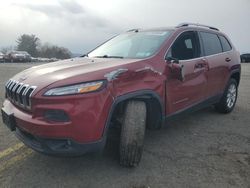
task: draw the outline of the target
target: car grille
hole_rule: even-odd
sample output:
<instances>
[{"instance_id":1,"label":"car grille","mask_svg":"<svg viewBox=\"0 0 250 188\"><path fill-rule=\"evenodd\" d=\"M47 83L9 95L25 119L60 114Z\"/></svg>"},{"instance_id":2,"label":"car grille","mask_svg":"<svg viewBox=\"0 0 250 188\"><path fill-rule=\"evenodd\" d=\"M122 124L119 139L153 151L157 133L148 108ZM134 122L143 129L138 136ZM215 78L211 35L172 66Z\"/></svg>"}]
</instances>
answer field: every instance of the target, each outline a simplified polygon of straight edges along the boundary
<instances>
[{"instance_id":1,"label":"car grille","mask_svg":"<svg viewBox=\"0 0 250 188\"><path fill-rule=\"evenodd\" d=\"M36 88L36 86L31 86L27 84L20 83L17 81L11 79L6 83L5 87L6 91L6 98L7 98L12 102L17 105L25 109L31 109L31 97Z\"/></svg>"}]
</instances>

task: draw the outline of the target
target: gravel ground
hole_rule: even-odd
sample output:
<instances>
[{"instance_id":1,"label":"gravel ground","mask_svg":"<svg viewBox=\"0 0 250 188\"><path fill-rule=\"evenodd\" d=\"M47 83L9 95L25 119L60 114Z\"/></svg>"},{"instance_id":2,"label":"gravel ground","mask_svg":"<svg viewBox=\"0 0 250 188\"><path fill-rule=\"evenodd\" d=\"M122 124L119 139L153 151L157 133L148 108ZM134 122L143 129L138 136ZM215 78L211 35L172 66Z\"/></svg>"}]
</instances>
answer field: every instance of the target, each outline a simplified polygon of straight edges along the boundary
<instances>
[{"instance_id":1,"label":"gravel ground","mask_svg":"<svg viewBox=\"0 0 250 188\"><path fill-rule=\"evenodd\" d=\"M58 158L46 156L36 153L21 144L9 130L0 121L0 187L104 187L115 188L122 187L127 188L190 187L243 187L250 188L250 64L242 64L242 71L241 82L239 90L239 97L235 109L231 114L225 115L219 114L211 107L202 110L172 121L162 129L158 131L147 131L146 135L144 152L140 165L136 168L129 169L119 166L118 159L117 145L118 139L117 137L110 138L106 149L103 153L95 154L89 154L82 157L74 158ZM0 64L0 104L4 99L4 92L3 87L5 82L14 74L35 64Z\"/></svg>"}]
</instances>

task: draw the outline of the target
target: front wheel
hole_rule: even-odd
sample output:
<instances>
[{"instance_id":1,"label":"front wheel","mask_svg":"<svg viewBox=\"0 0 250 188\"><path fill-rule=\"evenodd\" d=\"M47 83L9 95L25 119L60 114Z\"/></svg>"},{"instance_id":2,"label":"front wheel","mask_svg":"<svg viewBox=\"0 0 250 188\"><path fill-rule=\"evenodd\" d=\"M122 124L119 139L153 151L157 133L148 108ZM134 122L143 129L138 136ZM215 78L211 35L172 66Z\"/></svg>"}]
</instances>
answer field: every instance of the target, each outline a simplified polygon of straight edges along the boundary
<instances>
[{"instance_id":1,"label":"front wheel","mask_svg":"<svg viewBox=\"0 0 250 188\"><path fill-rule=\"evenodd\" d=\"M121 131L120 150L120 164L123 166L129 167L133 167L138 165L141 159L143 148L144 137L146 125L146 104L142 101L128 101L125 111L124 118Z\"/></svg>"},{"instance_id":2,"label":"front wheel","mask_svg":"<svg viewBox=\"0 0 250 188\"><path fill-rule=\"evenodd\" d=\"M216 110L222 113L229 113L233 110L237 100L238 92L238 85L236 80L234 79L230 79L228 84L224 92L223 96L220 101L220 102L215 105Z\"/></svg>"}]
</instances>

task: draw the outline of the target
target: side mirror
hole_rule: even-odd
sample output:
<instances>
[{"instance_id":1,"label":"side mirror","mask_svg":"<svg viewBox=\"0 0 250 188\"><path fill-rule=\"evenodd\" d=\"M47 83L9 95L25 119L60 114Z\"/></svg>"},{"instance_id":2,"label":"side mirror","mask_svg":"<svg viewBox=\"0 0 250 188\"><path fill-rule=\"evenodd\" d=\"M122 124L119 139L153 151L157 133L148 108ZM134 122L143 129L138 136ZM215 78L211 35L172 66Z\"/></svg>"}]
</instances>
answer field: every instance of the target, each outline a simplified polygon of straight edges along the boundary
<instances>
[{"instance_id":1,"label":"side mirror","mask_svg":"<svg viewBox=\"0 0 250 188\"><path fill-rule=\"evenodd\" d=\"M180 64L179 60L175 58L169 57L165 60L168 62L168 65L174 78L179 79L177 80L183 81L185 80L184 65Z\"/></svg>"}]
</instances>

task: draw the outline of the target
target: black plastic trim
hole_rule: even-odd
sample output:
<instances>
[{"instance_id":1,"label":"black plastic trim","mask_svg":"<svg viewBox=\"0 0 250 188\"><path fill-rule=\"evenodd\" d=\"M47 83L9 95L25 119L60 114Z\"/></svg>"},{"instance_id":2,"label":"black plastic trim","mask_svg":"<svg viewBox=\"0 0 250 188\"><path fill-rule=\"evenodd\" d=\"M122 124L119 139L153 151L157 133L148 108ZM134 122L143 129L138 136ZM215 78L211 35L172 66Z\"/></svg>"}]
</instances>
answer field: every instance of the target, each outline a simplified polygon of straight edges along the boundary
<instances>
[{"instance_id":1,"label":"black plastic trim","mask_svg":"<svg viewBox=\"0 0 250 188\"><path fill-rule=\"evenodd\" d=\"M152 90L139 90L141 91L137 91L125 94L117 97L114 101L109 112L109 113L105 126L103 133L103 137L106 141L107 134L109 127L111 121L112 115L118 103L125 101L129 99L143 99L143 97L147 97L154 98L158 101L161 107L162 118L165 116L165 110L164 106L165 106L163 102L158 94ZM164 118L161 120L164 121Z\"/></svg>"},{"instance_id":2,"label":"black plastic trim","mask_svg":"<svg viewBox=\"0 0 250 188\"><path fill-rule=\"evenodd\" d=\"M90 143L78 143L70 139L64 138L66 139L51 139L39 137L31 134L24 131L19 128L16 128L16 132L15 133L18 138L26 145L36 151L40 153L55 156L78 156L87 153L95 152L103 150L103 149L105 145L105 140L102 139L98 141Z\"/></svg>"},{"instance_id":3,"label":"black plastic trim","mask_svg":"<svg viewBox=\"0 0 250 188\"><path fill-rule=\"evenodd\" d=\"M232 70L228 81L230 80L230 77L231 79L233 75L237 73L239 73L239 77L238 86L239 86L241 78L241 69L240 64L238 68Z\"/></svg>"},{"instance_id":4,"label":"black plastic trim","mask_svg":"<svg viewBox=\"0 0 250 188\"><path fill-rule=\"evenodd\" d=\"M199 110L214 104L218 103L223 95L223 93L221 94L219 94L209 98L204 101L202 101L188 107L178 111L172 114L165 116L165 120L167 123L167 120L173 119L179 117L181 115L185 115Z\"/></svg>"}]
</instances>

